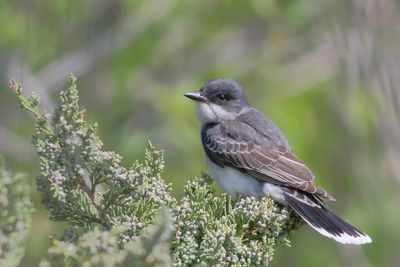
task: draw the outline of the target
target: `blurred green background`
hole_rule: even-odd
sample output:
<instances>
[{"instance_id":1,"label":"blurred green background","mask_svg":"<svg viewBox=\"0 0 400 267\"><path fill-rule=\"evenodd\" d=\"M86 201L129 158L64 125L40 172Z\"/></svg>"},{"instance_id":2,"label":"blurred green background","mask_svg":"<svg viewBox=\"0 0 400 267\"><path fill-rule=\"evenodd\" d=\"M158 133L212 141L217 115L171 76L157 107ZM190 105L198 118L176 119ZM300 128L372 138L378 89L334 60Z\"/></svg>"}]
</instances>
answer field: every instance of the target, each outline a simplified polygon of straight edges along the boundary
<instances>
[{"instance_id":1,"label":"blurred green background","mask_svg":"<svg viewBox=\"0 0 400 267\"><path fill-rule=\"evenodd\" d=\"M0 153L5 156L8 170L29 172L36 211L22 266L33 266L43 257L49 244L49 235L59 236L64 225L48 221L48 212L41 207L34 176L38 173L38 159L30 142L33 125L30 117L19 109L15 96L8 88L8 81L13 77L22 84L26 94L35 91L41 95L43 108L51 112L57 100L57 93L72 72L77 76L82 106L86 108L89 121L99 123L99 133L107 148L124 156L124 164L128 166L137 159L141 159L148 139L166 152L165 180L172 183L174 193L178 198L186 181L206 169L199 139L199 125L195 116L193 103L182 96L184 92L195 91L208 79L220 77L234 78L242 85L250 102L274 120L287 136L295 153L307 163L317 176L317 182L339 200L329 206L371 236L374 243L363 246L340 245L319 235L307 226L293 233L291 248L278 246L272 266L400 266L400 211L400 91L400 21L398 1L327 0L323 1L299 0L202 1L164 0L94 0L80 1L58 0L0 0Z\"/></svg>"}]
</instances>

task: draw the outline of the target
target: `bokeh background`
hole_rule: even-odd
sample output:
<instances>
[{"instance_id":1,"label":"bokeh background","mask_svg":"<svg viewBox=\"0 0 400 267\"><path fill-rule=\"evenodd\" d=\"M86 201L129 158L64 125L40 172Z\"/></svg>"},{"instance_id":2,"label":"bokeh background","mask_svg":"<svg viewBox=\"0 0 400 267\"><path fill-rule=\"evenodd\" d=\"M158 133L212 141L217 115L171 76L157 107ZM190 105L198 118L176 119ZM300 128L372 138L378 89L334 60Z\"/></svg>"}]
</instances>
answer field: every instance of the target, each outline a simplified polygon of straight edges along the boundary
<instances>
[{"instance_id":1,"label":"bokeh background","mask_svg":"<svg viewBox=\"0 0 400 267\"><path fill-rule=\"evenodd\" d=\"M22 266L34 266L45 254L49 244L49 235L59 236L64 225L48 221L48 212L41 207L34 176L38 173L38 159L29 141L33 126L31 118L19 109L15 96L8 88L8 82L12 77L21 82L26 93L34 91L41 95L43 109L51 111L56 103L58 92L72 72L77 76L82 106L86 107L88 120L99 123L99 133L107 149L116 151L124 156L124 164L128 166L137 159L142 159L144 149L149 139L158 147L165 150L167 160L165 179L172 184L175 196L179 197L186 181L206 169L199 140L199 128L192 103L182 96L184 92L197 90L208 79L219 77L232 77L242 85L252 105L269 115L288 137L295 153L307 163L317 176L317 183L332 193L339 200L330 206L345 218L372 236L373 244L363 246L340 245L317 234L307 226L293 233L291 248L278 246L272 266L400 266L400 90L400 13L398 0L259 0L237 1L131 0L0 0L0 152L7 160L7 169L29 173L36 211Z\"/></svg>"}]
</instances>

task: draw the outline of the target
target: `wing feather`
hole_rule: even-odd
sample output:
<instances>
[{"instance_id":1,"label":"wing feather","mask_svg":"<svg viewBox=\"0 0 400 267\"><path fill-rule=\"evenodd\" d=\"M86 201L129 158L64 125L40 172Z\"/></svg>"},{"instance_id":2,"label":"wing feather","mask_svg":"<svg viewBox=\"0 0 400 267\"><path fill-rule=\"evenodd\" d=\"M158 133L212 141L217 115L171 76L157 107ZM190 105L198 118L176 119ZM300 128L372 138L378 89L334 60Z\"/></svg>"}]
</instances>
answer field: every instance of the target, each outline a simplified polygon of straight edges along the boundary
<instances>
[{"instance_id":1,"label":"wing feather","mask_svg":"<svg viewBox=\"0 0 400 267\"><path fill-rule=\"evenodd\" d=\"M222 167L227 166L233 167L249 174L257 179L296 188L306 192L330 199L334 199L330 194L313 184L315 177L309 168L290 151L290 149L282 146L276 146L266 145L261 142L256 142L253 137L257 135L257 140L263 140L251 126L242 124L238 125L225 125L222 123L211 128L203 130L202 135L203 145L208 156L212 161ZM232 132L226 134L227 129L237 129L243 131L239 134ZM224 123L241 123L231 121Z\"/></svg>"}]
</instances>

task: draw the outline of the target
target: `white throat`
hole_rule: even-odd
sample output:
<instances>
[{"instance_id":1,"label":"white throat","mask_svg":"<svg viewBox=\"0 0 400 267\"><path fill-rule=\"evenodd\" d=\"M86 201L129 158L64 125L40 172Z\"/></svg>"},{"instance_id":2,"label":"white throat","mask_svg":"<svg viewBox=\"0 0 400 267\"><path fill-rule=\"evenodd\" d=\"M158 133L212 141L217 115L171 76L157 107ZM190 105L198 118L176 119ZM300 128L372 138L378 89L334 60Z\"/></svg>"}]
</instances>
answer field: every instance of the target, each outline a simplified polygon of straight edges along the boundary
<instances>
[{"instance_id":1,"label":"white throat","mask_svg":"<svg viewBox=\"0 0 400 267\"><path fill-rule=\"evenodd\" d=\"M215 123L227 120L234 120L240 113L239 114L231 112L224 110L221 106L211 103L198 102L196 106L196 110L199 121L203 124L208 123Z\"/></svg>"}]
</instances>

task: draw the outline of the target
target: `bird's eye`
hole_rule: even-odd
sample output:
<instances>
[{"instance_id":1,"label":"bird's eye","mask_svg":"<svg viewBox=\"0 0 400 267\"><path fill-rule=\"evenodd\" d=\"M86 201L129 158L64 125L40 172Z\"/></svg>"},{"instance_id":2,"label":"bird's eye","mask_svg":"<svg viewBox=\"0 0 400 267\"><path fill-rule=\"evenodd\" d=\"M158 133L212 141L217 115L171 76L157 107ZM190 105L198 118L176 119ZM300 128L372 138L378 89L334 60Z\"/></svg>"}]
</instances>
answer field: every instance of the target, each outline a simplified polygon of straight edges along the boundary
<instances>
[{"instance_id":1,"label":"bird's eye","mask_svg":"<svg viewBox=\"0 0 400 267\"><path fill-rule=\"evenodd\" d=\"M216 95L216 97L219 101L224 102L227 100L227 96L225 94L219 93Z\"/></svg>"}]
</instances>

